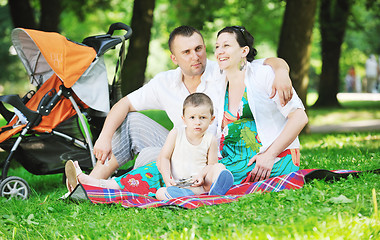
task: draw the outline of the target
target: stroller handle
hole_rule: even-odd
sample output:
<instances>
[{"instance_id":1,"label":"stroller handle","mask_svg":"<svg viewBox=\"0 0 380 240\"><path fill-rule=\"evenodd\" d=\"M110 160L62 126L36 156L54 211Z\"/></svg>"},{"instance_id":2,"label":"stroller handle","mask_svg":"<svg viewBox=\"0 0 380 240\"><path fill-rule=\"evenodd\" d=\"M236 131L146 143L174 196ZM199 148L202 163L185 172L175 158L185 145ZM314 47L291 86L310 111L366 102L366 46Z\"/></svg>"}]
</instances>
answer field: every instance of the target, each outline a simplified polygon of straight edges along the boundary
<instances>
[{"instance_id":1,"label":"stroller handle","mask_svg":"<svg viewBox=\"0 0 380 240\"><path fill-rule=\"evenodd\" d=\"M94 48L97 53L97 56L102 56L105 52L126 40L130 38L132 34L132 30L131 27L123 23L119 22L118 23L114 23L110 26L108 31L107 34L88 37L84 39L82 43L86 45ZM121 36L112 36L115 30L126 30L127 32L125 35Z\"/></svg>"},{"instance_id":2,"label":"stroller handle","mask_svg":"<svg viewBox=\"0 0 380 240\"><path fill-rule=\"evenodd\" d=\"M116 23L111 24L107 33L108 34L112 36L114 31L117 30L124 30L128 32L124 35L125 40L130 38L132 34L132 28L124 23L118 22Z\"/></svg>"}]
</instances>

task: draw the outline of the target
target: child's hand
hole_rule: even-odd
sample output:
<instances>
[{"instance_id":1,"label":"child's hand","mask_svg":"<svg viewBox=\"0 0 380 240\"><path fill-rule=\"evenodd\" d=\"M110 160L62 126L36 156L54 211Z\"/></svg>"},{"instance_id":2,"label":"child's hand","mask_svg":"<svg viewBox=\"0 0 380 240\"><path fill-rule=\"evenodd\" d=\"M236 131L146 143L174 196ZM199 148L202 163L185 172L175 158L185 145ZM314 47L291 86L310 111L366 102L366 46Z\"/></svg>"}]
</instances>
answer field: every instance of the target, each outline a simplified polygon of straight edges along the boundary
<instances>
[{"instance_id":1,"label":"child's hand","mask_svg":"<svg viewBox=\"0 0 380 240\"><path fill-rule=\"evenodd\" d=\"M169 183L170 185L168 186L175 186L176 184L174 179L172 178L170 178Z\"/></svg>"},{"instance_id":2,"label":"child's hand","mask_svg":"<svg viewBox=\"0 0 380 240\"><path fill-rule=\"evenodd\" d=\"M198 187L203 185L204 183L204 177L203 177L199 175L195 177L194 180L192 187Z\"/></svg>"},{"instance_id":3,"label":"child's hand","mask_svg":"<svg viewBox=\"0 0 380 240\"><path fill-rule=\"evenodd\" d=\"M169 178L165 180L164 180L166 187L173 186L177 185L176 184L173 178L171 177Z\"/></svg>"}]
</instances>

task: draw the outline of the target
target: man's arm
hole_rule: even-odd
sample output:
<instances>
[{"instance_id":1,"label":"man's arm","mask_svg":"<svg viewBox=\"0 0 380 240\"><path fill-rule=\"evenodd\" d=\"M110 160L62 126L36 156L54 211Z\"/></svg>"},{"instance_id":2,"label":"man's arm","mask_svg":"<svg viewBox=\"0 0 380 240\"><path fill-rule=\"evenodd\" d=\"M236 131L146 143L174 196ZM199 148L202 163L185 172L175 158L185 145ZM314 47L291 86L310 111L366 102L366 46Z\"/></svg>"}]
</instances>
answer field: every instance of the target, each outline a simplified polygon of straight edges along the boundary
<instances>
[{"instance_id":1,"label":"man's arm","mask_svg":"<svg viewBox=\"0 0 380 240\"><path fill-rule=\"evenodd\" d=\"M292 84L291 80L289 76L289 67L285 60L284 60L280 58L276 58L272 57L273 58L266 58L264 62L264 65L270 65L272 68L275 74L275 78L272 87L272 92L270 98L274 97L276 93L277 90L278 92L280 101L282 106L285 106L291 99L293 94L292 89Z\"/></svg>"},{"instance_id":2,"label":"man's arm","mask_svg":"<svg viewBox=\"0 0 380 240\"><path fill-rule=\"evenodd\" d=\"M110 159L112 152L112 147L111 143L113 134L122 123L126 117L129 112L136 111L129 100L127 96L125 96L116 103L108 114L99 137L95 143L94 148L94 154L97 159L103 163L104 163L106 159Z\"/></svg>"}]
</instances>

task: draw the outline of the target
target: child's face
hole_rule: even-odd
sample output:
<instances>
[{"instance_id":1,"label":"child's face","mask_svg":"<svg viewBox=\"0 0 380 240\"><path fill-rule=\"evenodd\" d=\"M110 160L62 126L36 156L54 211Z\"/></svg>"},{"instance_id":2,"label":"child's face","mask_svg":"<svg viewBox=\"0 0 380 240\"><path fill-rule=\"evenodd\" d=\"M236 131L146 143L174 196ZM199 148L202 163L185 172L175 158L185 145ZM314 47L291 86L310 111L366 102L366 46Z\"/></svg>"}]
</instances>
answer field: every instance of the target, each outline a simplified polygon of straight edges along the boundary
<instances>
[{"instance_id":1,"label":"child's face","mask_svg":"<svg viewBox=\"0 0 380 240\"><path fill-rule=\"evenodd\" d=\"M193 131L196 133L203 133L207 130L209 126L213 121L215 117L211 115L210 108L209 106L205 105L200 105L198 106L187 106L185 110L184 116L182 116L183 119L185 124L189 130Z\"/></svg>"}]
</instances>

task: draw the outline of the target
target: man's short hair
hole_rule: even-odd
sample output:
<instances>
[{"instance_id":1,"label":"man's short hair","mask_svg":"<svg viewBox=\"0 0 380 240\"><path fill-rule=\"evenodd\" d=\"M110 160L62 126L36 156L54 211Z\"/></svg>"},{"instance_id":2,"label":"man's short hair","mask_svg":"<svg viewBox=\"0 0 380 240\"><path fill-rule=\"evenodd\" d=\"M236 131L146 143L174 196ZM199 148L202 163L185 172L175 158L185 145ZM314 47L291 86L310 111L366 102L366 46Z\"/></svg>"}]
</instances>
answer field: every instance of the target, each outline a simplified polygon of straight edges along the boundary
<instances>
[{"instance_id":1,"label":"man's short hair","mask_svg":"<svg viewBox=\"0 0 380 240\"><path fill-rule=\"evenodd\" d=\"M202 34L201 35L200 31L193 27L184 25L176 28L171 32L169 37L168 44L170 50L172 53L172 45L175 38L178 35L186 37L190 37L195 33L199 34L202 38L203 42L204 40Z\"/></svg>"},{"instance_id":2,"label":"man's short hair","mask_svg":"<svg viewBox=\"0 0 380 240\"><path fill-rule=\"evenodd\" d=\"M185 109L189 106L198 107L196 106L205 105L209 107L210 107L210 112L213 117L214 112L212 100L205 94L203 93L193 93L186 97L185 101L184 99L183 108L183 116L185 113Z\"/></svg>"}]
</instances>

